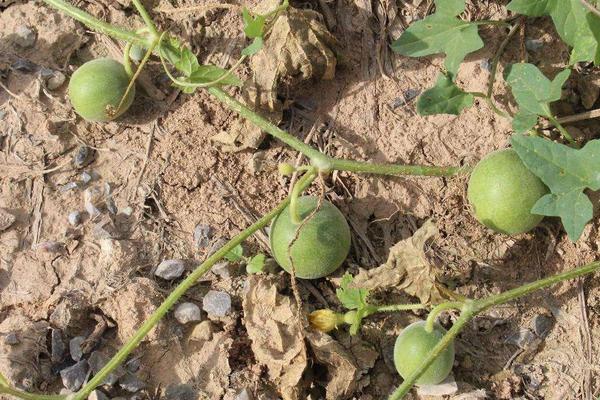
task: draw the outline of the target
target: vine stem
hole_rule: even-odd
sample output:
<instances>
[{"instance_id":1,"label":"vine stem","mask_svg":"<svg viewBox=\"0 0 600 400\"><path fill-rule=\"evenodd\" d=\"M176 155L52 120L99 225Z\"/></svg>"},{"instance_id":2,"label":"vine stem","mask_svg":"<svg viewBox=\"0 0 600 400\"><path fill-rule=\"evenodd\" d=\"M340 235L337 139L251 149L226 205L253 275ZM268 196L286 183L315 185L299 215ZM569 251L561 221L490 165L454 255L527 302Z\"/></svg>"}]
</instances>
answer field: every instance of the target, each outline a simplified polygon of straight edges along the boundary
<instances>
[{"instance_id":1,"label":"vine stem","mask_svg":"<svg viewBox=\"0 0 600 400\"><path fill-rule=\"evenodd\" d=\"M427 308L427 305L421 304L396 304L394 305L390 305L370 306L364 316L367 317L376 313L387 312L409 311L414 310L418 310Z\"/></svg>"},{"instance_id":2,"label":"vine stem","mask_svg":"<svg viewBox=\"0 0 600 400\"><path fill-rule=\"evenodd\" d=\"M442 352L448 347L467 324L478 314L494 306L502 304L524 296L533 292L553 285L561 282L583 276L600 270L600 261L596 261L574 269L518 287L509 291L477 300L467 300L463 305L460 316L451 328L430 352L415 371L408 377L404 381L390 396L387 400L401 400L410 390L416 381Z\"/></svg>"},{"instance_id":3,"label":"vine stem","mask_svg":"<svg viewBox=\"0 0 600 400\"><path fill-rule=\"evenodd\" d=\"M151 46L152 38L147 38L138 34L135 32L118 27L97 19L88 13L62 0L42 0L52 7L82 23L92 29L99 32L123 41L130 42L147 48Z\"/></svg>"},{"instance_id":4,"label":"vine stem","mask_svg":"<svg viewBox=\"0 0 600 400\"><path fill-rule=\"evenodd\" d=\"M0 394L5 394L9 395L25 400L65 400L68 398L64 395L52 395L36 394L25 392L20 391L4 385L0 385Z\"/></svg>"},{"instance_id":5,"label":"vine stem","mask_svg":"<svg viewBox=\"0 0 600 400\"><path fill-rule=\"evenodd\" d=\"M425 326L425 331L429 333L433 332L435 322L440 313L446 310L455 309L460 309L464 306L465 302L445 302L435 306L429 314Z\"/></svg>"},{"instance_id":6,"label":"vine stem","mask_svg":"<svg viewBox=\"0 0 600 400\"><path fill-rule=\"evenodd\" d=\"M570 133L566 130L562 124L552 115L549 109L548 110L548 119L560 132L563 137L571 144L577 144L577 143Z\"/></svg>"},{"instance_id":7,"label":"vine stem","mask_svg":"<svg viewBox=\"0 0 600 400\"><path fill-rule=\"evenodd\" d=\"M133 3L148 29L154 41L159 37L156 27L152 19L140 0L132 0Z\"/></svg>"},{"instance_id":8,"label":"vine stem","mask_svg":"<svg viewBox=\"0 0 600 400\"><path fill-rule=\"evenodd\" d=\"M308 157L312 163L317 165L321 169L329 169L385 175L406 175L429 176L453 176L466 169L458 167L448 167L390 164L381 164L342 159L338 159L327 156L281 129L253 111L217 87L211 87L206 90L226 106L274 137L280 140L292 148Z\"/></svg>"}]
</instances>

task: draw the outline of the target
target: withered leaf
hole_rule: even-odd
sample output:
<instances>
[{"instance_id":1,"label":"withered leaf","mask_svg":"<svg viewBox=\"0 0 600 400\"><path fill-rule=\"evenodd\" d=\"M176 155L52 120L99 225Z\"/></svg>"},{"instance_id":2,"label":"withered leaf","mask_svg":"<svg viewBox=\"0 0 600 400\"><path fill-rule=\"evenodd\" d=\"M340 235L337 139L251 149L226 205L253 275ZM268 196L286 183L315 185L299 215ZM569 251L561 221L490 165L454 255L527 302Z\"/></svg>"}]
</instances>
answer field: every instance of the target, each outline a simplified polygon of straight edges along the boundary
<instances>
[{"instance_id":1,"label":"withered leaf","mask_svg":"<svg viewBox=\"0 0 600 400\"><path fill-rule=\"evenodd\" d=\"M438 228L430 219L409 238L399 242L391 248L387 261L379 267L368 270L361 269L354 279L354 285L361 288L372 289L395 287L403 290L410 295L418 297L423 304L439 302L443 297L437 285L437 269L429 263L424 252L424 246L428 240L438 234Z\"/></svg>"},{"instance_id":2,"label":"withered leaf","mask_svg":"<svg viewBox=\"0 0 600 400\"><path fill-rule=\"evenodd\" d=\"M298 323L297 307L290 297L280 295L277 290L277 278L273 276L257 275L250 275L247 279L243 303L245 324L249 337L252 341L251 348L258 362L266 366L271 379L277 386L284 400L295 400L301 398L302 390L300 383L304 371L307 365L307 354L302 332Z\"/></svg>"},{"instance_id":3,"label":"withered leaf","mask_svg":"<svg viewBox=\"0 0 600 400\"><path fill-rule=\"evenodd\" d=\"M301 10L290 6L285 12L278 16L265 40L263 49L251 59L251 67L254 72L252 85L248 86L248 93L253 104L259 105L270 110L278 109L277 89L280 82L291 86L301 81L312 79L333 79L337 62L336 56L332 49L336 46L336 40L323 24L321 14L311 10Z\"/></svg>"}]
</instances>

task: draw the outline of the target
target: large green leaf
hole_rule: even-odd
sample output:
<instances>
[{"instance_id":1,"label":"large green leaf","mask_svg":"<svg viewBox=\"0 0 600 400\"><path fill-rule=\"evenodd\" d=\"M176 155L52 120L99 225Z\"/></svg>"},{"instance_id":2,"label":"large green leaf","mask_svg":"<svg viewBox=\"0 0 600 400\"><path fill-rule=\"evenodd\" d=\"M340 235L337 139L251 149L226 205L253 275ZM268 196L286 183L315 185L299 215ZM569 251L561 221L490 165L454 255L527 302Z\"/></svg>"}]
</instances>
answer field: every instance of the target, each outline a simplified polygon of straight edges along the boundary
<instances>
[{"instance_id":1,"label":"large green leaf","mask_svg":"<svg viewBox=\"0 0 600 400\"><path fill-rule=\"evenodd\" d=\"M567 44L573 48L570 62L574 63L582 61L592 61L595 59L598 43L593 33L587 16L591 13L587 8L583 6L580 0L514 0L508 4L507 8L514 12L530 16L537 17L545 15L550 15L560 36Z\"/></svg>"},{"instance_id":2,"label":"large green leaf","mask_svg":"<svg viewBox=\"0 0 600 400\"><path fill-rule=\"evenodd\" d=\"M600 190L600 140L589 141L582 149L574 149L567 146L538 137L521 135L513 135L511 142L513 147L527 167L545 183L550 189L551 193L543 197L534 205L532 212L542 215L560 217L564 227L570 239L574 241L580 237L586 223L592 219L593 215L592 203L583 191L587 188L593 190Z\"/></svg>"},{"instance_id":3,"label":"large green leaf","mask_svg":"<svg viewBox=\"0 0 600 400\"><path fill-rule=\"evenodd\" d=\"M465 0L436 0L436 12L425 18L410 25L397 40L392 43L392 49L396 52L407 56L416 57L442 53L446 54L445 66L447 70L454 78L460 66L466 55L482 48L484 44L478 33L478 26L473 23L460 20L456 16L464 10Z\"/></svg>"},{"instance_id":4,"label":"large green leaf","mask_svg":"<svg viewBox=\"0 0 600 400\"><path fill-rule=\"evenodd\" d=\"M425 91L419 98L417 102L417 112L421 115L448 114L458 115L464 109L472 106L474 101L473 95L463 91L455 85L452 79L442 74L438 79L435 86Z\"/></svg>"},{"instance_id":5,"label":"large green leaf","mask_svg":"<svg viewBox=\"0 0 600 400\"><path fill-rule=\"evenodd\" d=\"M518 133L522 133L527 131L535 125L537 121L537 116L552 117L550 107L550 103L561 99L562 87L572 72L568 69L561 71L552 81L545 77L541 71L532 64L521 63L514 64L507 69L505 79L510 86L514 97L519 106L519 111L513 121L513 128Z\"/></svg>"}]
</instances>

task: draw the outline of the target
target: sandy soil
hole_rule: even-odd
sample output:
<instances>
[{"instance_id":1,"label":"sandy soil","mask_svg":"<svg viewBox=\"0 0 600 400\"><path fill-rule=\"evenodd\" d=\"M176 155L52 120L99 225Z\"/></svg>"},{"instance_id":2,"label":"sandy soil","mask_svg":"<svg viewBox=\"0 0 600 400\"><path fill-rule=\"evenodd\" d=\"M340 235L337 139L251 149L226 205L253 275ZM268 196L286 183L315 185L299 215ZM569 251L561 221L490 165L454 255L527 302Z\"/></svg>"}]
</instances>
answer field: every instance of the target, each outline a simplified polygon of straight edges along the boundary
<instances>
[{"instance_id":1,"label":"sandy soil","mask_svg":"<svg viewBox=\"0 0 600 400\"><path fill-rule=\"evenodd\" d=\"M155 59L146 74L149 90L140 90L132 110L118 121L104 124L88 123L76 116L66 97L66 83L50 90L47 78L58 71L68 77L78 65L94 57L114 54L116 45L35 1L0 5L0 213L11 224L0 228L0 371L15 384L29 390L57 392L63 388L59 372L76 362L58 345L79 336L86 338L83 358L112 355L179 281L165 281L153 275L156 267L164 259L184 259L187 273L205 258L214 244L235 235L286 197L289 181L277 175L277 163L294 161L297 154L278 141L266 137L257 147L231 152L213 138L239 128L241 120L204 92L177 96ZM275 399L282 395L288 398L326 398L383 399L400 382L390 357L395 335L418 315L388 315L370 319L356 339L341 330L326 338L310 331L303 346L283 316L294 312L288 276L281 272L248 277L243 266L232 264L203 278L184 298L200 306L208 290L226 291L232 298L232 310L223 317L201 314L206 323L201 327L179 324L171 313L133 354L115 384L101 387L108 397L241 399L243 389L254 399ZM365 1L298 2L295 6L323 12L320 3L327 4L331 32L339 42L338 62L334 80L307 82L279 91L285 106L281 126L332 156L387 162L433 165L472 165L490 151L508 146L510 122L495 115L483 101L459 116L419 117L412 94L432 85L442 65L441 57L410 59L390 54L386 44L414 19L424 16L427 2ZM412 235L425 221L433 218L440 232L425 250L448 286L467 296L480 297L595 260L600 236L596 219L576 244L569 242L558 220L547 219L531 233L509 238L489 232L474 220L465 199L466 178L382 178L341 172L327 180L327 196L345 213L352 227L353 248L344 269L353 273L382 264L392 245ZM563 284L479 316L459 337L454 375L459 387L454 399L596 399L600 391L600 287L594 278ZM230 67L244 44L240 18L230 10L205 13L156 13L159 25L189 42L202 61ZM549 20L529 20L524 37L515 36L502 56L503 64L526 58L551 75L568 60L568 50L557 38ZM483 91L490 74L487 65L507 32L497 27L481 28L486 48L470 56L461 68L458 81L466 90ZM593 106L598 96L598 72L581 66L569 81L557 112L564 116ZM299 285L306 311L329 306L341 310L333 292L340 270L333 277ZM79 2L90 12L117 24L140 26L128 1ZM506 18L501 1L469 2L467 18ZM548 335L517 347L514 337L542 318L551 326ZM298 367L278 370L268 358L276 352L261 341L261 332L277 333L282 365ZM407 298L396 289L375 292L373 298L384 304ZM259 236L245 243L245 254L269 253L267 244ZM18 30L30 26L37 36L30 48L18 45ZM499 74L495 97L502 107L514 107ZM595 123L588 121L568 128L587 138L597 137ZM193 234L198 223L212 227L210 239L197 244ZM133 393L121 382L131 374L143 382L143 389ZM273 321L256 309L256 300L273 302ZM542 50L522 50L525 40L543 42ZM82 223L72 227L67 215L79 210ZM145 2L156 9L172 8L166 0ZM240 70L245 79L252 75L250 64ZM90 215L90 203L98 209L98 216ZM443 322L449 327L454 316L448 314Z\"/></svg>"}]
</instances>

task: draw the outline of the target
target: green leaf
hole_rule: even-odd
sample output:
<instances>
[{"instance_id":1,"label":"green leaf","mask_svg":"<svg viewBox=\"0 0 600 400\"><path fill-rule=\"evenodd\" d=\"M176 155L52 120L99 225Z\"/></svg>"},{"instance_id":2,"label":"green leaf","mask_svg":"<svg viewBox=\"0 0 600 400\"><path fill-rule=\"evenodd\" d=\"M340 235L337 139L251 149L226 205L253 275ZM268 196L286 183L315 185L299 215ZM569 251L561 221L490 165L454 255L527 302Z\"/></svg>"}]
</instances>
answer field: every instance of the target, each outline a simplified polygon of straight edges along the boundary
<instances>
[{"instance_id":1,"label":"green leaf","mask_svg":"<svg viewBox=\"0 0 600 400\"><path fill-rule=\"evenodd\" d=\"M264 268L266 256L264 254L260 253L255 256L251 258L248 262L246 266L246 270L248 274L253 274L257 273L262 272L263 268Z\"/></svg>"},{"instance_id":2,"label":"green leaf","mask_svg":"<svg viewBox=\"0 0 600 400\"><path fill-rule=\"evenodd\" d=\"M264 42L262 37L255 37L252 43L242 50L241 54L246 56L250 56L255 54L259 52L262 49Z\"/></svg>"},{"instance_id":3,"label":"green leaf","mask_svg":"<svg viewBox=\"0 0 600 400\"><path fill-rule=\"evenodd\" d=\"M600 190L600 140L593 140L589 142L581 149L576 149L545 139L537 137L520 135L513 135L511 141L513 147L527 167L549 187L551 193L543 197L534 205L532 212L543 215L560 217L564 227L571 241L576 241L580 236L585 226L593 217L593 209L591 200L582 192L586 189Z\"/></svg>"},{"instance_id":4,"label":"green leaf","mask_svg":"<svg viewBox=\"0 0 600 400\"><path fill-rule=\"evenodd\" d=\"M455 17L464 10L464 0L436 0L436 12L425 18L410 25L397 40L392 43L392 49L396 52L406 56L417 57L442 53L446 54L445 66L447 70L454 78L460 66L466 55L482 48L484 44L478 33L478 26L474 23L463 21Z\"/></svg>"},{"instance_id":5,"label":"green leaf","mask_svg":"<svg viewBox=\"0 0 600 400\"><path fill-rule=\"evenodd\" d=\"M243 23L244 27L244 33L248 38L253 39L258 37L262 37L266 20L266 17L261 15L255 15L251 14L247 8L244 8L242 12Z\"/></svg>"},{"instance_id":6,"label":"green leaf","mask_svg":"<svg viewBox=\"0 0 600 400\"><path fill-rule=\"evenodd\" d=\"M561 99L562 87L572 72L568 69L562 71L551 81L535 66L531 64L521 63L519 64L514 64L508 68L505 79L510 86L514 97L519 106L519 111L513 122L513 128L517 133L521 133L525 132L533 127L537 121L537 116L552 117L550 107L550 103Z\"/></svg>"},{"instance_id":7,"label":"green leaf","mask_svg":"<svg viewBox=\"0 0 600 400\"><path fill-rule=\"evenodd\" d=\"M10 387L10 385L7 379L0 373L0 386L9 387Z\"/></svg>"},{"instance_id":8,"label":"green leaf","mask_svg":"<svg viewBox=\"0 0 600 400\"><path fill-rule=\"evenodd\" d=\"M587 18L588 24L596 42L600 43L600 18L596 15L592 13L588 13ZM596 50L594 58L594 65L600 65L600 46L596 46Z\"/></svg>"},{"instance_id":9,"label":"green leaf","mask_svg":"<svg viewBox=\"0 0 600 400\"><path fill-rule=\"evenodd\" d=\"M511 11L530 16L537 17L545 15L550 15L553 21L557 31L560 36L567 44L573 48L570 61L572 64L581 61L594 61L598 48L598 41L592 30L588 16L591 12L587 8L582 5L581 0L514 0L506 7Z\"/></svg>"},{"instance_id":10,"label":"green leaf","mask_svg":"<svg viewBox=\"0 0 600 400\"><path fill-rule=\"evenodd\" d=\"M175 68L182 73L185 77L190 77L195 70L200 66L196 56L187 48L182 48L180 54L179 58L176 63L174 63Z\"/></svg>"},{"instance_id":11,"label":"green leaf","mask_svg":"<svg viewBox=\"0 0 600 400\"><path fill-rule=\"evenodd\" d=\"M455 85L452 79L442 74L438 79L435 86L425 91L419 98L417 102L417 112L421 115L448 114L458 115L463 110L472 106L474 99L473 95L463 91Z\"/></svg>"},{"instance_id":12,"label":"green leaf","mask_svg":"<svg viewBox=\"0 0 600 400\"><path fill-rule=\"evenodd\" d=\"M203 84L213 82L220 78L229 71L222 68L212 65L200 65L194 70L189 78L189 82L194 83ZM233 74L230 74L222 80L217 83L220 85L227 85L242 86L242 81L238 77Z\"/></svg>"},{"instance_id":13,"label":"green leaf","mask_svg":"<svg viewBox=\"0 0 600 400\"><path fill-rule=\"evenodd\" d=\"M243 248L241 244L239 244L236 246L229 252L224 256L225 259L231 262L238 262L242 260L243 258Z\"/></svg>"},{"instance_id":14,"label":"green leaf","mask_svg":"<svg viewBox=\"0 0 600 400\"><path fill-rule=\"evenodd\" d=\"M351 310L354 309L361 309L367 305L366 300L367 296L368 298L369 291L366 289L349 287L352 283L353 279L352 275L346 273L343 277L340 284L340 288L336 289L336 294L338 298L344 307Z\"/></svg>"}]
</instances>

